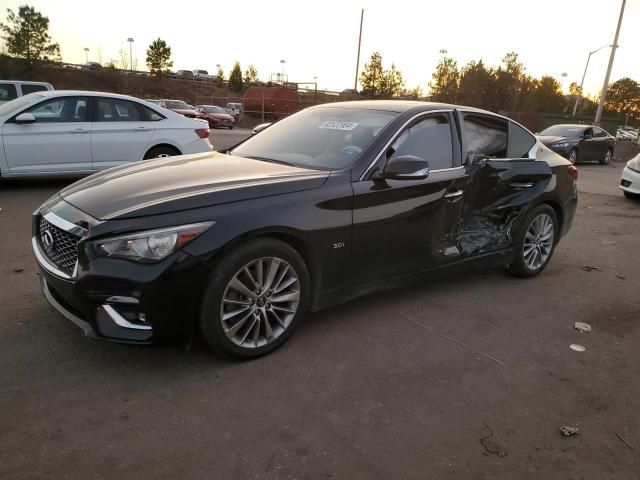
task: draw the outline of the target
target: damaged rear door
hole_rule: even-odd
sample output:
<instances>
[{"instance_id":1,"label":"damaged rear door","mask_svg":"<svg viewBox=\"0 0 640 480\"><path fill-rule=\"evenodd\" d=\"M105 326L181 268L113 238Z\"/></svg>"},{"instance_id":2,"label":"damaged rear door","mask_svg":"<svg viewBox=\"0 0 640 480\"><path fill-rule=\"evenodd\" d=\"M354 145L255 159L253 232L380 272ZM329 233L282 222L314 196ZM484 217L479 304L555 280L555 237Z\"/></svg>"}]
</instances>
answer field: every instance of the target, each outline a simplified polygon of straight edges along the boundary
<instances>
[{"instance_id":1,"label":"damaged rear door","mask_svg":"<svg viewBox=\"0 0 640 480\"><path fill-rule=\"evenodd\" d=\"M532 203L536 203L547 187L552 177L552 170L546 162L535 160L536 140L528 131L517 124L501 117L471 112L459 112L462 127L463 147L467 154L467 169L471 180L459 231L458 247L462 256L467 256L509 248L512 240L512 230L517 227L518 221Z\"/></svg>"}]
</instances>

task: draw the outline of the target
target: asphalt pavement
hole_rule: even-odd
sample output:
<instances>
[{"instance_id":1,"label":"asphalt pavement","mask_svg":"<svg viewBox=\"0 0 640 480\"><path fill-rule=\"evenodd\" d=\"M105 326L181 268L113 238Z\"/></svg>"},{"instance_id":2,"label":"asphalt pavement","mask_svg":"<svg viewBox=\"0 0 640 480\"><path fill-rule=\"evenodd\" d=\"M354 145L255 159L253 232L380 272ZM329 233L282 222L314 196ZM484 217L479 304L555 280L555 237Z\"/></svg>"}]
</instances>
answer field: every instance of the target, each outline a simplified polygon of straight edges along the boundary
<instances>
[{"instance_id":1,"label":"asphalt pavement","mask_svg":"<svg viewBox=\"0 0 640 480\"><path fill-rule=\"evenodd\" d=\"M308 316L290 341L274 354L257 360L238 363L222 360L197 343L188 351L175 347L134 347L92 341L48 306L39 289L37 268L30 249L30 215L35 208L69 181L20 181L0 183L0 452L0 478L7 479L443 479L636 479L640 470L640 376L640 312L638 247L640 235L640 203L625 199L617 189L622 164L580 166L580 202L572 231L561 241L547 270L536 279L513 279L499 269L470 273L371 296ZM216 146L241 138L238 131L211 133ZM559 432L562 425L580 428L578 435L565 437ZM576 320L591 324L591 334L574 330ZM584 353L570 350L571 343L585 346Z\"/></svg>"}]
</instances>

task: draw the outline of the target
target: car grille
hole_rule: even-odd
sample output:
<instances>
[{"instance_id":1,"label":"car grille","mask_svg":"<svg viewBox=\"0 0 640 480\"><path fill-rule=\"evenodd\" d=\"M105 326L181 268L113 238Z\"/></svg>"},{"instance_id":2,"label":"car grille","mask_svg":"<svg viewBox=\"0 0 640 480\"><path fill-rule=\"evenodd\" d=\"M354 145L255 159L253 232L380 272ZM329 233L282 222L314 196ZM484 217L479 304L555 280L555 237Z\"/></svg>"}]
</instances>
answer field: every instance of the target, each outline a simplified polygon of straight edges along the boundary
<instances>
[{"instance_id":1,"label":"car grille","mask_svg":"<svg viewBox=\"0 0 640 480\"><path fill-rule=\"evenodd\" d=\"M70 275L73 273L78 257L78 245L80 238L58 227L47 221L44 217L40 217L39 224L39 236L38 240L42 250L47 257L57 268ZM49 247L45 242L45 232L49 232L50 238Z\"/></svg>"}]
</instances>

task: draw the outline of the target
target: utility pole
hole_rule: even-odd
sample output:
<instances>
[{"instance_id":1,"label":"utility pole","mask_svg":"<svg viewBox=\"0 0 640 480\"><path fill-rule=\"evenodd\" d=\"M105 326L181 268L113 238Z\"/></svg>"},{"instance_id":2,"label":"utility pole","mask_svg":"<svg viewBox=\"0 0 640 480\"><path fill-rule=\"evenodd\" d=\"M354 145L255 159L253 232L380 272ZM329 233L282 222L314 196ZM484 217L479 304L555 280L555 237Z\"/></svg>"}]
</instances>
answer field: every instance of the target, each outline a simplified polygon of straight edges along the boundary
<instances>
[{"instance_id":1,"label":"utility pole","mask_svg":"<svg viewBox=\"0 0 640 480\"><path fill-rule=\"evenodd\" d=\"M362 29L363 23L364 9L362 9L361 12L361 17L359 35L357 55L356 68L355 78L354 85L354 93L357 93L357 88L359 68L360 55L361 47Z\"/></svg>"},{"instance_id":2,"label":"utility pole","mask_svg":"<svg viewBox=\"0 0 640 480\"><path fill-rule=\"evenodd\" d=\"M132 44L134 40L132 37L127 38L127 40L129 42L130 48L130 70L133 71L133 65L132 48Z\"/></svg>"},{"instance_id":3,"label":"utility pole","mask_svg":"<svg viewBox=\"0 0 640 480\"><path fill-rule=\"evenodd\" d=\"M84 50L85 54L85 58L87 64L88 62L88 56L89 48L85 47Z\"/></svg>"},{"instance_id":4,"label":"utility pole","mask_svg":"<svg viewBox=\"0 0 640 480\"><path fill-rule=\"evenodd\" d=\"M622 0L622 3L614 40L611 51L607 71L605 77L598 107L594 121L594 125L600 125L601 118L607 93L610 76L615 56L616 49L618 48L618 40L622 21L626 2L626 0Z\"/></svg>"}]
</instances>

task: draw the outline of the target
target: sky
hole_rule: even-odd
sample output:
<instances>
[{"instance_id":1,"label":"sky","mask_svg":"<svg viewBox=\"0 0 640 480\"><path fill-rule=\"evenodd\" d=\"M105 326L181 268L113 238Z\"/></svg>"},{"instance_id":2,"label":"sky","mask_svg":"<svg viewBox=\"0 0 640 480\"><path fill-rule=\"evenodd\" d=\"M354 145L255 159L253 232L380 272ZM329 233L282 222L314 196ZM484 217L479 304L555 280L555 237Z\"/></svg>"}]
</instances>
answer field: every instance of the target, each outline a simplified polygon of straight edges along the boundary
<instances>
[{"instance_id":1,"label":"sky","mask_svg":"<svg viewBox=\"0 0 640 480\"><path fill-rule=\"evenodd\" d=\"M534 76L551 75L561 81L566 92L571 81L580 82L589 52L612 43L622 0L371 0L278 1L246 0L236 2L144 0L0 0L0 21L4 21L6 9L28 3L50 18L50 35L60 44L63 61L73 63L85 63L84 47L89 48L89 60L106 63L111 59L119 59L119 49L130 49L126 38L133 37L133 55L140 69L144 69L146 47L157 37L164 39L172 49L173 69L204 69L212 73L221 64L227 76L235 61L239 60L244 70L251 63L257 67L261 81L282 70L281 59L290 82L312 82L315 76L320 89L341 91L354 85L360 10L364 9L360 71L373 52L379 50L387 67L393 62L402 71L408 88L419 86L425 91L443 48L462 65L473 59L483 59L486 64L497 65L506 52L517 51L528 73ZM640 80L640 0L628 0L610 82L626 76ZM592 56L585 82L585 92L596 95L602 88L610 50L605 48Z\"/></svg>"}]
</instances>

